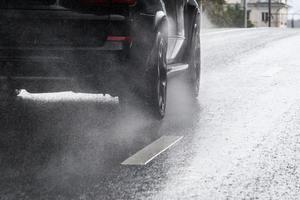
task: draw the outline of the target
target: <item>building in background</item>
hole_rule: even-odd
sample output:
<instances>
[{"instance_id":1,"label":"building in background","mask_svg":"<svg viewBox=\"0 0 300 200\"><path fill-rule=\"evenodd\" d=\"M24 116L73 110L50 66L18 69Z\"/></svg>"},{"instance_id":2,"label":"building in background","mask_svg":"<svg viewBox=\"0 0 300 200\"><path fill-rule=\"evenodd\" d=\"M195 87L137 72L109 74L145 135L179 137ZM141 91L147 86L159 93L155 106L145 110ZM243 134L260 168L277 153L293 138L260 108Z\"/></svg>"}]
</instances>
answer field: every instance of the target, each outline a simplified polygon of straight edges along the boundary
<instances>
[{"instance_id":1,"label":"building in background","mask_svg":"<svg viewBox=\"0 0 300 200\"><path fill-rule=\"evenodd\" d=\"M268 0L247 0L248 13L248 17L255 27L267 27L268 25L269 11L268 4ZM287 0L272 0L272 9L271 7L272 12L271 19L272 17L272 22L271 26L274 27L287 27L288 25L288 10L289 8ZM242 9L244 0L228 0L226 1L228 5L240 4Z\"/></svg>"},{"instance_id":2,"label":"building in background","mask_svg":"<svg viewBox=\"0 0 300 200\"><path fill-rule=\"evenodd\" d=\"M257 27L267 27L268 25L268 20L269 16L268 9L268 0L248 0L248 8L250 11L249 17L253 24ZM272 11L271 19L272 23L271 26L274 27L287 27L288 23L288 9L289 7L287 3L287 0L272 0L272 6L271 13Z\"/></svg>"}]
</instances>

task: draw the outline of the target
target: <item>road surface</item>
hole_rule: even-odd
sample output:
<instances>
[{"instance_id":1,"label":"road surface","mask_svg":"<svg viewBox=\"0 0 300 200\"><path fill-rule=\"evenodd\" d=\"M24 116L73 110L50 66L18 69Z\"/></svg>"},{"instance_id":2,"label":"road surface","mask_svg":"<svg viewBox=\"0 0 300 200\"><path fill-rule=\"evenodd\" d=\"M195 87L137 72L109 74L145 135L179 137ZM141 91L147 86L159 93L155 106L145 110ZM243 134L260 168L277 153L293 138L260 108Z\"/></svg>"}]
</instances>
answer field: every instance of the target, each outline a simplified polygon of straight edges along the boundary
<instances>
[{"instance_id":1,"label":"road surface","mask_svg":"<svg viewBox=\"0 0 300 200\"><path fill-rule=\"evenodd\" d=\"M137 109L126 113L120 112L117 99L95 95L75 94L70 92L53 94L30 94L23 91L15 105L8 109L1 107L0 132L0 200L21 199L102 199L272 199L300 199L300 34L300 30L276 29L237 30L211 31L202 34L202 54L203 60L200 96L195 103L186 97L183 86L178 78L170 80L167 116L163 122L152 121ZM147 162L146 158L154 158L145 165L125 165L132 162ZM160 155L155 154L157 149L162 150Z\"/></svg>"}]
</instances>

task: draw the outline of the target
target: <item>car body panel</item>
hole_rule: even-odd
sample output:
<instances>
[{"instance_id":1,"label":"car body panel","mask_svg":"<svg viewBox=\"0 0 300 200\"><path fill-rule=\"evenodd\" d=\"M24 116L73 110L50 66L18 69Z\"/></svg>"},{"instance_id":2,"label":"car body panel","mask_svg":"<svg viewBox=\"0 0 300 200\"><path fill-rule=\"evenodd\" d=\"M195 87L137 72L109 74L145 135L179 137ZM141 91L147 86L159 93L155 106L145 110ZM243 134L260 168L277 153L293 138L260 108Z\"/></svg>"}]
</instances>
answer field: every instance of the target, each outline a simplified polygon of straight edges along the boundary
<instances>
[{"instance_id":1,"label":"car body panel","mask_svg":"<svg viewBox=\"0 0 300 200\"><path fill-rule=\"evenodd\" d=\"M88 82L102 92L110 92L112 87L117 87L118 81L110 81L118 79L120 74L132 74L137 77L145 70L147 63L145 63L155 40L155 32L160 23L167 21L163 26L168 25L168 49L167 56L168 64L183 62L186 49L188 45L185 15L187 2L193 4L193 1L177 0L173 1L149 0L138 0L136 4L131 6L120 5L116 6L92 6L81 4L85 0L0 0L0 75L3 81L6 76L11 80L18 78L18 87L27 88L25 82L31 81L35 78L40 82L49 78L48 82L55 81L55 77L80 81L84 80L83 86ZM106 41L109 35L132 37L132 41ZM142 52L134 47L142 47ZM112 85L105 82L117 82ZM29 81L23 81L27 77ZM137 63L144 63L144 65L136 64ZM194 9L198 9L197 4Z\"/></svg>"}]
</instances>

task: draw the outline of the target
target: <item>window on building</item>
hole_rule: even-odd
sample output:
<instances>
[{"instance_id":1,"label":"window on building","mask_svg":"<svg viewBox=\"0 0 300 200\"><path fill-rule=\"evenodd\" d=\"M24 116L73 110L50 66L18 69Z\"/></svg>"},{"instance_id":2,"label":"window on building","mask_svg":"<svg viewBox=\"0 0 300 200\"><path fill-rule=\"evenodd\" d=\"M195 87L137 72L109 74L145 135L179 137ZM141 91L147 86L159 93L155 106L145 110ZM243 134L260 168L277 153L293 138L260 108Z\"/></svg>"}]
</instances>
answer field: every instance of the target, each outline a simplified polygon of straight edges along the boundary
<instances>
[{"instance_id":1,"label":"window on building","mask_svg":"<svg viewBox=\"0 0 300 200\"><path fill-rule=\"evenodd\" d=\"M263 22L267 22L269 18L269 13L267 12L262 12L262 20Z\"/></svg>"}]
</instances>

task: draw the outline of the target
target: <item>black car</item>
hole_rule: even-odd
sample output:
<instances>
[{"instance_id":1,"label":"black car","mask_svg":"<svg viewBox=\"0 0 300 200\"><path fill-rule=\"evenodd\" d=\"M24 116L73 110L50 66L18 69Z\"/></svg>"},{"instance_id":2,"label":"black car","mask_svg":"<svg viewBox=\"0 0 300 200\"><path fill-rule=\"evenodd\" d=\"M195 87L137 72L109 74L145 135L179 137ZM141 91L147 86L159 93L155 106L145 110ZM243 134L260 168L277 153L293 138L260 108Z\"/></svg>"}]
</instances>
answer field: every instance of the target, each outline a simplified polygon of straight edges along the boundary
<instances>
[{"instance_id":1,"label":"black car","mask_svg":"<svg viewBox=\"0 0 300 200\"><path fill-rule=\"evenodd\" d=\"M197 96L199 91L200 67L200 9L196 0L0 0L0 94L2 98L10 98L17 95L18 89L25 89L30 92L51 92L71 90L77 92L92 92L108 94L118 97L122 106L131 101L133 95L143 100L149 109L156 117L161 118L165 115L166 105L167 78L170 73L184 71L191 87L191 95Z\"/></svg>"}]
</instances>

